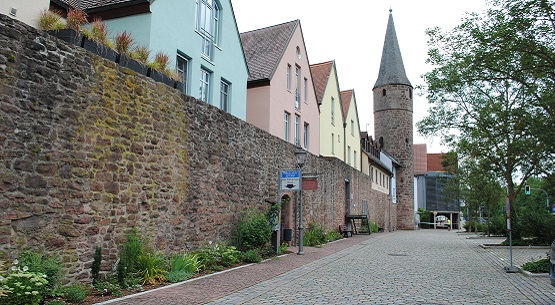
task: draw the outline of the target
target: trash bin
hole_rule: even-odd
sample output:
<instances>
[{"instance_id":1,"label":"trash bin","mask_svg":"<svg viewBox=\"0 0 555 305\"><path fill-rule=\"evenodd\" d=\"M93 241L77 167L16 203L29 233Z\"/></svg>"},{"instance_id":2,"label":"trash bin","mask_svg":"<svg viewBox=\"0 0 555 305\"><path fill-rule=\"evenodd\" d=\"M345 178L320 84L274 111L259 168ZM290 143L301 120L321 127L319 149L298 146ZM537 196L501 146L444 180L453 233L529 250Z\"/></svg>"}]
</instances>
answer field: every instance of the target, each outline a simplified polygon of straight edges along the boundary
<instances>
[{"instance_id":1,"label":"trash bin","mask_svg":"<svg viewBox=\"0 0 555 305\"><path fill-rule=\"evenodd\" d=\"M553 241L552 245L551 243L550 262L550 277L551 285L555 287L555 241Z\"/></svg>"},{"instance_id":2,"label":"trash bin","mask_svg":"<svg viewBox=\"0 0 555 305\"><path fill-rule=\"evenodd\" d=\"M292 237L293 229L284 229L283 232L283 241L292 241Z\"/></svg>"}]
</instances>

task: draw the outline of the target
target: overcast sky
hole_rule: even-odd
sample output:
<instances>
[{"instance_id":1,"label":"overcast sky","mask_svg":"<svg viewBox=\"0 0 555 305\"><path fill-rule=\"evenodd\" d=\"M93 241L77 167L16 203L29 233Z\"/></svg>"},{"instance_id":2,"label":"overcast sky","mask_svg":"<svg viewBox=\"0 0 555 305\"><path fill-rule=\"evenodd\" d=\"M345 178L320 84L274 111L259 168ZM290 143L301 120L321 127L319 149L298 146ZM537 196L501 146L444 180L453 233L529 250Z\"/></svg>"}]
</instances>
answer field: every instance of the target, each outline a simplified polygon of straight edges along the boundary
<instances>
[{"instance_id":1,"label":"overcast sky","mask_svg":"<svg viewBox=\"0 0 555 305\"><path fill-rule=\"evenodd\" d=\"M270 1L249 0L231 0L240 33L299 19L302 28L310 64L314 64L332 60L336 61L340 90L354 89L356 97L361 131L367 131L373 135L373 117L372 88L377 78L389 12L391 7L397 35L407 75L413 86L424 83L421 76L432 68L425 63L428 47L425 32L426 28L439 27L445 30L450 29L459 24L466 12L483 12L486 8L485 0L448 1L444 0L285 0ZM418 135L415 128L414 144L427 143L428 153L447 152L446 148L440 145L439 139L427 139ZM414 94L414 125L427 114L427 101L425 97Z\"/></svg>"}]
</instances>

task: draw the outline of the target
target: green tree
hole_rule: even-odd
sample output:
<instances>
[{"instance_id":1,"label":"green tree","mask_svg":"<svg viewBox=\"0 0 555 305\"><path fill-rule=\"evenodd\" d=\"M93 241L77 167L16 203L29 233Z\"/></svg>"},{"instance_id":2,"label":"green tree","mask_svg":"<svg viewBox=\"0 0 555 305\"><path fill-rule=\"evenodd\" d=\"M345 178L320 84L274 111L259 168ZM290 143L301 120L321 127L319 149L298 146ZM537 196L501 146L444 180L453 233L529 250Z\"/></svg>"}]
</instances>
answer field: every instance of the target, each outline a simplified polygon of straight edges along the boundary
<instances>
[{"instance_id":1,"label":"green tree","mask_svg":"<svg viewBox=\"0 0 555 305\"><path fill-rule=\"evenodd\" d=\"M511 0L493 0L491 8L482 14L468 14L461 24L450 31L444 32L437 28L427 30L430 48L428 62L435 68L424 76L428 100L430 104L429 115L417 124L419 132L425 136L439 136L447 144L453 147L461 157L478 159L485 172L492 173L504 182L514 212L515 199L529 177L552 171L555 152L555 117L553 112L555 108L555 35L553 1Z\"/></svg>"}]
</instances>

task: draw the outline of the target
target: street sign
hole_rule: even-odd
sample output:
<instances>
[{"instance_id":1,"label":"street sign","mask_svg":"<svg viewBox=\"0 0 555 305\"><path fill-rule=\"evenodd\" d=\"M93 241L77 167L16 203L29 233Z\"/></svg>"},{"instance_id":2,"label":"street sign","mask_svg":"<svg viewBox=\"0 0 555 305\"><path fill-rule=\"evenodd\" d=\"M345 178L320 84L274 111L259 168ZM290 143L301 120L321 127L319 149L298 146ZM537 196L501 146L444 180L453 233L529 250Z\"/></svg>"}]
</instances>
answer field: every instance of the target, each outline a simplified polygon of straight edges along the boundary
<instances>
[{"instance_id":1,"label":"street sign","mask_svg":"<svg viewBox=\"0 0 555 305\"><path fill-rule=\"evenodd\" d=\"M283 170L282 172L281 170L280 186L280 190L300 190L301 185L301 181L300 172L297 170Z\"/></svg>"}]
</instances>

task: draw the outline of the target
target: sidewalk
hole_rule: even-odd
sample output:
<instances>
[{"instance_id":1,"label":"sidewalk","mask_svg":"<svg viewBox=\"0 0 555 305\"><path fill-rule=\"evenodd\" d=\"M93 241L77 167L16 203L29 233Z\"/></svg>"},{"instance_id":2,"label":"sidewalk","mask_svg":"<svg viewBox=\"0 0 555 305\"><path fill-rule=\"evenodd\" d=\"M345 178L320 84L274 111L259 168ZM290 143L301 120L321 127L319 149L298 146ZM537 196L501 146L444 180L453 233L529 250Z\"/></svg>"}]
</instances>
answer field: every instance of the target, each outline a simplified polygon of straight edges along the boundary
<instances>
[{"instance_id":1,"label":"sidewalk","mask_svg":"<svg viewBox=\"0 0 555 305\"><path fill-rule=\"evenodd\" d=\"M131 305L144 305L156 303L165 305L204 304L264 281L346 249L372 238L379 238L388 233L375 233L371 235L356 235L323 245L322 248L304 247L304 255L297 255L298 248L294 247L288 248L292 253L257 264L253 264L202 277L173 285L163 287L156 290L152 290L118 299L111 300L96 304Z\"/></svg>"},{"instance_id":2,"label":"sidewalk","mask_svg":"<svg viewBox=\"0 0 555 305\"><path fill-rule=\"evenodd\" d=\"M506 273L503 268L508 265L509 250L504 248L499 249L485 248L481 244L494 244L498 240L479 238L445 230L418 230L355 236L327 244L320 248L304 247L305 255L296 255L297 248L290 248L294 253L260 263L242 267L121 299L114 300L100 304L131 304L135 305L150 304L168 305L197 304L299 304L504 304L555 304L555 288L551 287L548 277L533 277L518 273ZM513 249L513 259L516 266L542 256L546 249L532 249Z\"/></svg>"}]
</instances>

